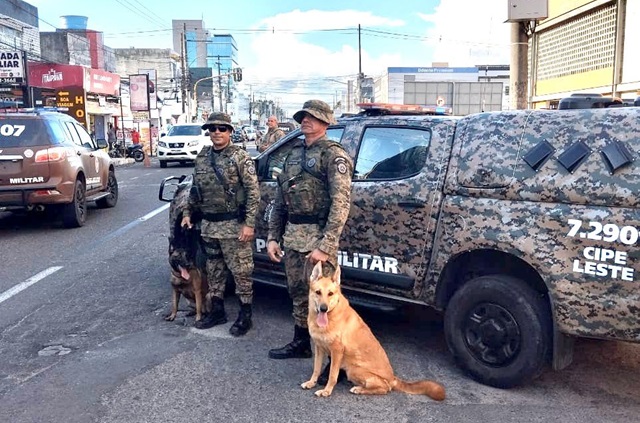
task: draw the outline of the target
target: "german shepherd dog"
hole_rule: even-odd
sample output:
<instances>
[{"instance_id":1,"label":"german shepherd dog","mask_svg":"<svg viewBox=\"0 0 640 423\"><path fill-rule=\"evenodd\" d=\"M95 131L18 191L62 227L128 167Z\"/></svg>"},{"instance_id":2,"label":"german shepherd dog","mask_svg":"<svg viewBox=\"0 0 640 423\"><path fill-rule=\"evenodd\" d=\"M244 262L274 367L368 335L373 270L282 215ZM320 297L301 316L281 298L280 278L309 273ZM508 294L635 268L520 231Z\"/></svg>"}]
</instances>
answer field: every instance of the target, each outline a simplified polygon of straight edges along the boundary
<instances>
[{"instance_id":1,"label":"german shepherd dog","mask_svg":"<svg viewBox=\"0 0 640 423\"><path fill-rule=\"evenodd\" d=\"M195 322L201 320L203 313L209 313L210 304L206 297L208 286L206 275L202 270L204 266L199 240L200 235L196 227L189 229L181 227L182 213L188 197L190 184L186 183L179 185L171 204L170 213L170 221L171 229L169 239L169 261L171 268L170 281L173 289L172 296L172 310L164 319L172 322L176 316L181 295L195 304L196 312Z\"/></svg>"},{"instance_id":2,"label":"german shepherd dog","mask_svg":"<svg viewBox=\"0 0 640 423\"><path fill-rule=\"evenodd\" d=\"M340 287L340 270L339 266L331 277L322 277L322 263L318 262L313 269L310 280L308 326L314 346L314 366L310 380L301 384L302 389L310 389L316 386L326 355L330 356L330 371L327 385L322 389L316 391L314 395L322 397L330 396L336 384L340 368L345 369L348 379L355 385L349 391L354 394L386 394L393 390L414 394L424 394L439 402L445 399L445 388L436 382L425 380L407 382L395 376L386 353L365 322L350 305L346 297L342 295Z\"/></svg>"}]
</instances>

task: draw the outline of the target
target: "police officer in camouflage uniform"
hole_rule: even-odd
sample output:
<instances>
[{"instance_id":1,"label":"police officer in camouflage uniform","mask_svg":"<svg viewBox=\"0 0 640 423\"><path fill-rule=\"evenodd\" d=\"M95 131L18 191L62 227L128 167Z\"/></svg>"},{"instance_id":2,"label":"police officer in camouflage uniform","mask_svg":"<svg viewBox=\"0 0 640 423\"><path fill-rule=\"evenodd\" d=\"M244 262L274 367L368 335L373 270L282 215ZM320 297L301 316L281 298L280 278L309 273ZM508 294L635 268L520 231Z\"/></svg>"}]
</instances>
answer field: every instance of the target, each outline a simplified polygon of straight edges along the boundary
<instances>
[{"instance_id":1,"label":"police officer in camouflage uniform","mask_svg":"<svg viewBox=\"0 0 640 423\"><path fill-rule=\"evenodd\" d=\"M258 146L258 151L261 152L265 151L269 146L273 144L285 135L284 131L278 127L278 122L276 116L271 116L267 119L267 123L268 131L264 135Z\"/></svg>"},{"instance_id":2,"label":"police officer in camouflage uniform","mask_svg":"<svg viewBox=\"0 0 640 423\"><path fill-rule=\"evenodd\" d=\"M230 142L231 134L234 130L229 115L221 112L215 112L210 114L202 128L208 130L213 146L205 146L198 155L195 162L194 183L189 198L188 204L183 213L182 225L192 227L191 216L196 210L202 215L201 232L201 240L207 257L206 268L209 285L208 296L211 302L211 312L194 325L200 330L227 322L223 299L228 268L235 279L236 293L240 302L240 311L237 319L230 329L230 333L235 336L243 336L252 326L252 299L253 295L252 274L254 266L251 243L254 237L255 220L259 202L259 191L254 162L246 151Z\"/></svg>"},{"instance_id":3,"label":"police officer in camouflage uniform","mask_svg":"<svg viewBox=\"0 0 640 423\"><path fill-rule=\"evenodd\" d=\"M300 125L305 138L299 145L294 146L285 160L282 173L278 175L278 190L273 209L270 215L267 249L271 261L279 262L283 256L280 243L287 249L284 257L289 293L293 303L293 315L295 324L293 341L283 347L270 350L269 357L274 359L303 358L311 357L310 337L307 326L309 278L311 269L316 262L323 262L323 273L330 276L337 267L337 254L339 238L349 214L351 185L353 165L350 157L340 144L326 138L327 126L335 122L331 108L325 102L318 100L305 101L302 109L294 114L294 118Z\"/></svg>"}]
</instances>

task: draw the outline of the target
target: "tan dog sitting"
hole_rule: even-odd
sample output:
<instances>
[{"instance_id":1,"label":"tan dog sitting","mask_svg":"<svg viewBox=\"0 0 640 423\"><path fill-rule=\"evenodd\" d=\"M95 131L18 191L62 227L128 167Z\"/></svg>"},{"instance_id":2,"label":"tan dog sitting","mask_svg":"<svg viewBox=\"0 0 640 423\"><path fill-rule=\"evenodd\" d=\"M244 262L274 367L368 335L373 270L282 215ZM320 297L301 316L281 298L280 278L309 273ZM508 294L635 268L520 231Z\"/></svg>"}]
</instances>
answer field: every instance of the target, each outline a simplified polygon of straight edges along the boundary
<instances>
[{"instance_id":1,"label":"tan dog sitting","mask_svg":"<svg viewBox=\"0 0 640 423\"><path fill-rule=\"evenodd\" d=\"M340 367L346 371L348 379L355 384L349 391L355 394L386 394L392 390L415 394L424 394L435 400L441 401L445 399L445 390L443 386L433 381L424 380L408 382L396 377L384 350L367 325L351 306L340 290L340 268L337 269L332 277L322 277L322 263L318 262L313 269L310 280L308 327L314 346L314 367L311 379L300 386L305 389L310 389L316 386L325 358L329 355L331 359L330 372L327 385L322 389L316 391L314 395L326 397L331 395L336 384Z\"/></svg>"}]
</instances>

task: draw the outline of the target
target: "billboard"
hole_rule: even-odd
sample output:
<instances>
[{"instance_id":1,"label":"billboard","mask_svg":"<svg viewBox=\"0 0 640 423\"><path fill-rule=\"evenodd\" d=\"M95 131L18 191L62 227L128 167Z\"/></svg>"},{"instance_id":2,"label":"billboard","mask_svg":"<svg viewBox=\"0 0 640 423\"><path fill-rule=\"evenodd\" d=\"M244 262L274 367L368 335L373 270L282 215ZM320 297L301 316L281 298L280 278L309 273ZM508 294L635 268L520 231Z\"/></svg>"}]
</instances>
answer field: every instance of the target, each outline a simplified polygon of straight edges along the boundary
<instances>
[{"instance_id":1,"label":"billboard","mask_svg":"<svg viewBox=\"0 0 640 423\"><path fill-rule=\"evenodd\" d=\"M5 49L0 49L0 83L13 84L22 84L24 75L22 54L23 52Z\"/></svg>"},{"instance_id":2,"label":"billboard","mask_svg":"<svg viewBox=\"0 0 640 423\"><path fill-rule=\"evenodd\" d=\"M155 69L139 69L139 74L147 74L149 79L148 83L149 91L150 109L157 109L157 95L156 91L157 83L157 74Z\"/></svg>"},{"instance_id":3,"label":"billboard","mask_svg":"<svg viewBox=\"0 0 640 423\"><path fill-rule=\"evenodd\" d=\"M149 93L148 74L129 75L130 83L130 107L131 111L149 111Z\"/></svg>"}]
</instances>

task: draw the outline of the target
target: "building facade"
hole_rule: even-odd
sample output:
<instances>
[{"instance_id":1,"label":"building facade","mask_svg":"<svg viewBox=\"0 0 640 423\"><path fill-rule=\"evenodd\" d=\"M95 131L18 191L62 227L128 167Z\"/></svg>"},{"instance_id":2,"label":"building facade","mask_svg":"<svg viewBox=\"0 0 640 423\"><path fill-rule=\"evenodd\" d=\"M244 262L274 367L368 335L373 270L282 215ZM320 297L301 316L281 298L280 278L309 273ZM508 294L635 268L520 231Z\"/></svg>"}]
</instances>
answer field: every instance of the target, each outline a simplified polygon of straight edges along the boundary
<instances>
[{"instance_id":1,"label":"building facade","mask_svg":"<svg viewBox=\"0 0 640 423\"><path fill-rule=\"evenodd\" d=\"M478 112L503 110L508 107L509 65L480 65L472 67L449 67L445 65L429 67L388 67L386 73L374 80L374 102L383 103L406 104L451 108L456 115L465 115Z\"/></svg>"},{"instance_id":2,"label":"building facade","mask_svg":"<svg viewBox=\"0 0 640 423\"><path fill-rule=\"evenodd\" d=\"M538 23L529 40L530 58L530 71L529 90L530 106L534 108L556 108L560 99L575 93L595 93L627 99L633 99L640 94L640 57L637 48L640 37L640 1L634 0L548 0L548 18Z\"/></svg>"},{"instance_id":3,"label":"building facade","mask_svg":"<svg viewBox=\"0 0 640 423\"><path fill-rule=\"evenodd\" d=\"M234 115L236 108L233 102L237 96L237 90L235 82L230 75L231 71L238 66L238 49L235 40L231 34L211 34L206 28L204 21L200 20L172 20L174 50L182 55L180 75L181 93L188 105L187 110L189 120L197 119L213 110L224 110Z\"/></svg>"}]
</instances>

